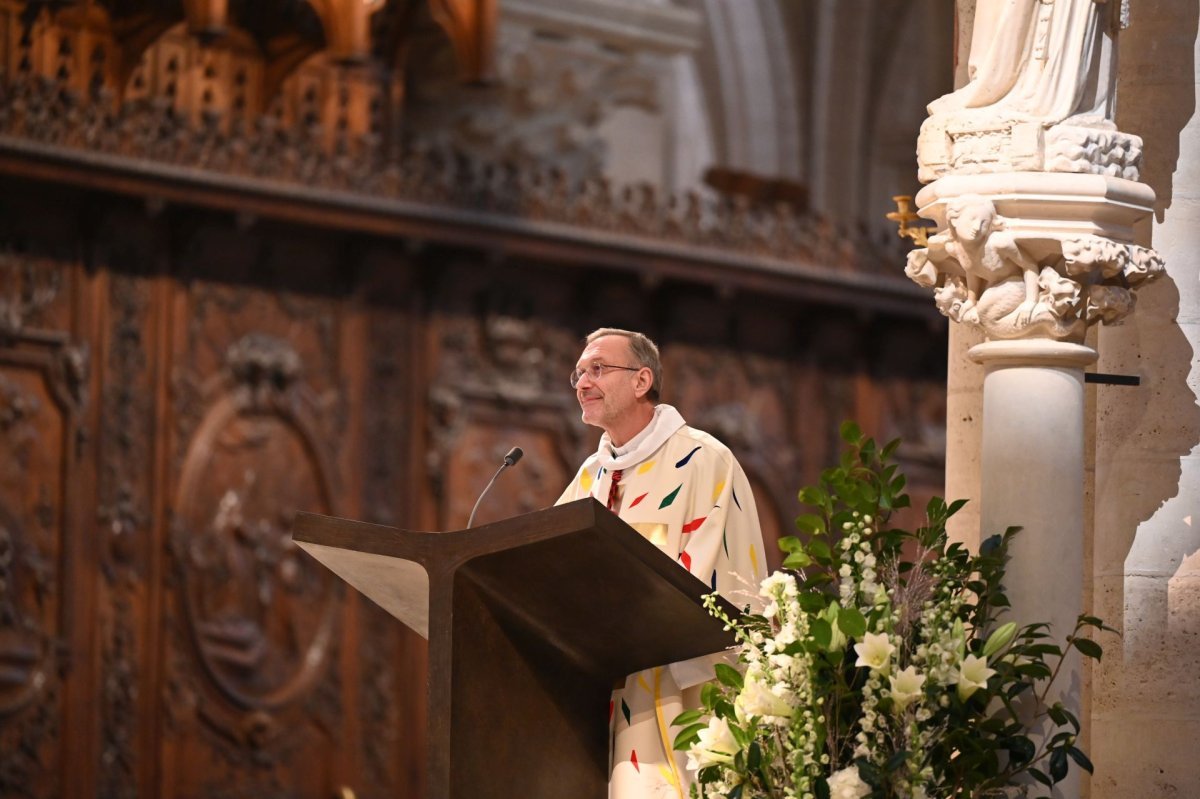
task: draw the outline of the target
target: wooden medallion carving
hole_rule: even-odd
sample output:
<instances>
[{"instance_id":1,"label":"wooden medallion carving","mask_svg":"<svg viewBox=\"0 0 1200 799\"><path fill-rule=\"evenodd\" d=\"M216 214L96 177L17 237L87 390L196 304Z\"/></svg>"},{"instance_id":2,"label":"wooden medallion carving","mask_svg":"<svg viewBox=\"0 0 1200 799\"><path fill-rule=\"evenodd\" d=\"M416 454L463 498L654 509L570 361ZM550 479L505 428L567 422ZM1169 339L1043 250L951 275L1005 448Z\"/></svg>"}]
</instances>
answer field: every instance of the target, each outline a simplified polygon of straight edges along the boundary
<instances>
[{"instance_id":1,"label":"wooden medallion carving","mask_svg":"<svg viewBox=\"0 0 1200 799\"><path fill-rule=\"evenodd\" d=\"M290 543L291 518L297 510L338 510L331 445L345 429L346 410L335 385L337 341L329 304L287 295L197 285L186 327L186 356L191 368L176 370L180 441L177 490L168 534L171 559L171 626L176 634L168 649L167 699L173 715L168 754L181 768L171 774L172 793L223 796L234 786L250 786L262 795L322 797L332 792L345 704L341 647L345 588ZM214 770L197 767L215 755L224 767ZM282 336L266 330L303 331Z\"/></svg>"},{"instance_id":2,"label":"wooden medallion carving","mask_svg":"<svg viewBox=\"0 0 1200 799\"><path fill-rule=\"evenodd\" d=\"M325 666L336 608L331 578L301 556L288 535L291 515L299 508L330 509L326 470L314 452L312 426L288 392L300 370L299 356L282 340L260 336L243 338L228 350L227 363L235 385L218 398L201 424L183 466L178 514L173 537L183 566L186 621L207 674L228 700L243 710L276 710L302 698Z\"/></svg>"}]
</instances>

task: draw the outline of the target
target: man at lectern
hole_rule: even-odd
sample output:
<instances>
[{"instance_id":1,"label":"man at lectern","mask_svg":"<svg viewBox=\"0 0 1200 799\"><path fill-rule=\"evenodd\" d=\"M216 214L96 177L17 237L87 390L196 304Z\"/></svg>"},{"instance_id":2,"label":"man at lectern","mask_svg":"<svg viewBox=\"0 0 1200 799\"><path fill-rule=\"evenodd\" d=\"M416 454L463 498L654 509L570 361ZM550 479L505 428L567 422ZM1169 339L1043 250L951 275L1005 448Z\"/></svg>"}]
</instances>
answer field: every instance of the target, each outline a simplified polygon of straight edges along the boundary
<instances>
[{"instance_id":1,"label":"man at lectern","mask_svg":"<svg viewBox=\"0 0 1200 799\"><path fill-rule=\"evenodd\" d=\"M601 502L678 563L737 605L745 604L749 590L764 576L764 547L755 504L747 478L729 449L710 435L688 426L675 407L659 402L663 373L656 344L640 333L604 327L590 334L571 378L585 423L604 429L597 452L585 461L557 505L590 496ZM701 658L632 674L614 694L610 721L613 746L609 798L687 797L690 782L683 753L673 753L670 721L685 709L699 706L699 687L713 676L713 658Z\"/></svg>"}]
</instances>

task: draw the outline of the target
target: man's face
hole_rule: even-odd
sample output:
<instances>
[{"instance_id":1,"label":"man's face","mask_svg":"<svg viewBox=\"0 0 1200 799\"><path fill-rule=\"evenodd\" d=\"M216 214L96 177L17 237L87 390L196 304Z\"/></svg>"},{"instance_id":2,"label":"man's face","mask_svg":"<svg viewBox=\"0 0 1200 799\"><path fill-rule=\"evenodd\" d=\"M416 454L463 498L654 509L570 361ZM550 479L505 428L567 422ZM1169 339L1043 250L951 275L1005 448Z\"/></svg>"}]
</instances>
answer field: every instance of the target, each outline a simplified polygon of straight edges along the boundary
<instances>
[{"instance_id":1,"label":"man's face","mask_svg":"<svg viewBox=\"0 0 1200 799\"><path fill-rule=\"evenodd\" d=\"M606 369L598 380L594 380L586 373L580 378L576 388L577 398L581 406L583 422L609 430L625 415L635 407L638 397L635 389L640 372L621 369ZM636 366L629 348L628 338L613 335L600 337L587 345L576 364L578 369L584 370L596 363L626 367Z\"/></svg>"}]
</instances>

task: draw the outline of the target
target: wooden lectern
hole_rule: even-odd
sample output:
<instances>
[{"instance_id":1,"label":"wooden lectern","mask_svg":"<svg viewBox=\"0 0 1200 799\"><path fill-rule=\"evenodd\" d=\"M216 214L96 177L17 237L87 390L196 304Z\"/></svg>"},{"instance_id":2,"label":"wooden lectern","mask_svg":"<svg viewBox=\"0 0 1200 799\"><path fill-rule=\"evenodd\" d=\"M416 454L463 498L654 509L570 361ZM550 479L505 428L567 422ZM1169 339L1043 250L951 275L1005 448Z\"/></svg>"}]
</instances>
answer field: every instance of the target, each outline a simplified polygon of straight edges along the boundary
<instances>
[{"instance_id":1,"label":"wooden lectern","mask_svg":"<svg viewBox=\"0 0 1200 799\"><path fill-rule=\"evenodd\" d=\"M607 722L611 689L625 674L718 651L733 644L732 635L701 606L710 589L593 499L586 499L472 529L445 533L414 532L306 513L298 514L292 536L299 546L429 641L429 799L603 799L607 794ZM730 614L737 610L721 599Z\"/></svg>"}]
</instances>

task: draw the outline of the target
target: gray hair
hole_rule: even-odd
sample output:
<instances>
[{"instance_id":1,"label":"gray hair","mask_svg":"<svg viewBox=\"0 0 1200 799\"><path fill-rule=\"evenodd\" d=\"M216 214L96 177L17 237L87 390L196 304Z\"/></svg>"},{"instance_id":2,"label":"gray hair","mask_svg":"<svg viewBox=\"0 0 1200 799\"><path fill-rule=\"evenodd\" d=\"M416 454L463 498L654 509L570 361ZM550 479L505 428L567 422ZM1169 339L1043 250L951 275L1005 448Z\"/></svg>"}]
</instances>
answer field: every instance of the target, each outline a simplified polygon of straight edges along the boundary
<instances>
[{"instance_id":1,"label":"gray hair","mask_svg":"<svg viewBox=\"0 0 1200 799\"><path fill-rule=\"evenodd\" d=\"M589 344L599 338L607 336L619 336L627 339L632 357L639 367L649 368L652 373L652 383L647 395L650 400L656 403L660 401L663 380L662 373L662 367L658 347L654 342L642 333L615 328L599 328L588 335L585 340L585 344Z\"/></svg>"}]
</instances>

